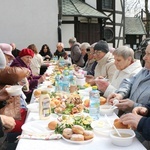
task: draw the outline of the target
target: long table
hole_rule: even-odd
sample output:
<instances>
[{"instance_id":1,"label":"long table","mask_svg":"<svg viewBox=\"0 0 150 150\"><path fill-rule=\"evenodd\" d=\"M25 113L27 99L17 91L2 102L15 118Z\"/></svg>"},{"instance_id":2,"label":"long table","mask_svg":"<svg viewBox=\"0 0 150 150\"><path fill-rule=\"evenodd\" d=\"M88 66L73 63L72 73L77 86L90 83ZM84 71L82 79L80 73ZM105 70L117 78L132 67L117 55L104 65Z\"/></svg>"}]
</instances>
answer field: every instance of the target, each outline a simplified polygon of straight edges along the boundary
<instances>
[{"instance_id":1,"label":"long table","mask_svg":"<svg viewBox=\"0 0 150 150\"><path fill-rule=\"evenodd\" d=\"M141 150L146 150L146 149L135 137L133 142L131 146L125 147L119 147L112 144L110 138L106 136L103 136L99 134L95 133L95 136L92 142L84 144L76 144L68 143L62 139L56 140L42 140L24 139L20 139L18 144L16 150L48 150L52 149L59 150L121 150L134 150L132 149ZM27 117L26 122L33 121L33 118L39 114L36 113L28 112L28 113ZM111 119L116 118L116 117L115 113L113 116L109 117Z\"/></svg>"},{"instance_id":2,"label":"long table","mask_svg":"<svg viewBox=\"0 0 150 150\"><path fill-rule=\"evenodd\" d=\"M54 150L52 149L57 150L121 150L134 150L132 149L141 150L146 150L146 148L139 142L137 138L134 138L133 144L127 147L122 147L116 146L112 144L110 138L107 136L103 136L99 134L95 133L95 136L92 142L84 144L78 144L68 143L62 139L56 140L42 140L24 139L20 139L18 144L16 150ZM31 112L28 111L27 117L26 119L26 123L34 120L32 119L39 114ZM109 117L110 119L114 119L117 117L115 113L114 114L114 115ZM49 73L52 72L51 66L50 68ZM31 98L31 103L33 102L33 98Z\"/></svg>"}]
</instances>

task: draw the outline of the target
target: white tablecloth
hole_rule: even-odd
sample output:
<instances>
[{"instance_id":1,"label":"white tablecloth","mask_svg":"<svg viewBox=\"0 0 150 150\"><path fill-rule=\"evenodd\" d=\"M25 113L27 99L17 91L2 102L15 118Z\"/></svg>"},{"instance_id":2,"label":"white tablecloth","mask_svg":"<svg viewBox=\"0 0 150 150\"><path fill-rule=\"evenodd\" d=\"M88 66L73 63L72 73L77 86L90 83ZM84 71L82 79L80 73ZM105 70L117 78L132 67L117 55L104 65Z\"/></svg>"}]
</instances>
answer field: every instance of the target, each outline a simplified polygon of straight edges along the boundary
<instances>
[{"instance_id":1,"label":"white tablecloth","mask_svg":"<svg viewBox=\"0 0 150 150\"><path fill-rule=\"evenodd\" d=\"M99 134L95 134L95 136L92 142L84 144L76 144L68 143L62 139L58 140L38 140L24 139L20 139L17 147L16 150L53 150L51 149L58 150L121 150L146 150L142 144L135 138L132 145L127 147L119 147L112 144L110 138L106 136L103 136ZM38 118L38 114L34 113L29 113L27 117L26 123L27 122L39 119ZM115 113L114 115L109 118L116 118Z\"/></svg>"}]
</instances>

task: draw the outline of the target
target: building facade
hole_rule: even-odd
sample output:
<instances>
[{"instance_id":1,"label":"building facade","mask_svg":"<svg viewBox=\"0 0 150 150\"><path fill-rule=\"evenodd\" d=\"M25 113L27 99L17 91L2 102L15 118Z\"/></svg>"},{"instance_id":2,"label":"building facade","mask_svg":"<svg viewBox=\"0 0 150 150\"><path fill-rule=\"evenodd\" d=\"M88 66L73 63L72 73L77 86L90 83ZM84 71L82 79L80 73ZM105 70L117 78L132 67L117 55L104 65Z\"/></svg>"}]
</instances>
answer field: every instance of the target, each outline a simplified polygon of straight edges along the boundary
<instances>
[{"instance_id":1,"label":"building facade","mask_svg":"<svg viewBox=\"0 0 150 150\"><path fill-rule=\"evenodd\" d=\"M0 31L1 38L0 42L11 43L13 42L16 43L18 49L21 49L33 43L37 45L39 51L43 44L48 44L53 53L55 51L57 42L61 40L64 44L66 49L69 48L68 39L75 36L80 43L84 42L88 42L91 44L100 40L100 39L104 39L108 42L111 47L117 47L124 44L124 5L123 0L57 0L53 1L47 0L42 1L40 0L28 0L24 1L14 0L12 1L6 0L1 3L0 8L0 20L1 18Z\"/></svg>"}]
</instances>

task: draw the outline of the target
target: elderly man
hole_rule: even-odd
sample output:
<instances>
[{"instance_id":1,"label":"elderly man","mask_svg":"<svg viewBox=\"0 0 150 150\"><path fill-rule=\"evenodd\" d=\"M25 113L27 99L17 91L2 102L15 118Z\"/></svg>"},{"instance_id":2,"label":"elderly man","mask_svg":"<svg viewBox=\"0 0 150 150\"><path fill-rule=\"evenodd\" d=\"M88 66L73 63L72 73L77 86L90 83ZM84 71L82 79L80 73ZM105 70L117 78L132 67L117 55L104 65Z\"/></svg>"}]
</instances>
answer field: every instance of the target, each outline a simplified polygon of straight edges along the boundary
<instances>
[{"instance_id":1,"label":"elderly man","mask_svg":"<svg viewBox=\"0 0 150 150\"><path fill-rule=\"evenodd\" d=\"M117 69L114 74L112 80L112 82L107 81L102 79L97 79L96 82L97 85L99 90L104 93L105 98L106 97L113 92L115 92L119 87L123 79L131 77L139 72L142 68L140 61L141 60L135 60L134 57L134 51L130 48L126 46L122 46L118 48L113 52L113 53L115 61L115 65Z\"/></svg>"},{"instance_id":2,"label":"elderly man","mask_svg":"<svg viewBox=\"0 0 150 150\"><path fill-rule=\"evenodd\" d=\"M113 103L114 98L119 100L119 103L116 105L119 109L120 110L127 112L131 111L134 107L138 106L142 106L150 102L150 97L149 93L150 85L150 45L148 45L145 51L146 54L145 55L143 58L145 61L145 66L139 73L132 77L127 79L124 79L119 88L116 92L117 93L112 93L112 94L108 96L108 101L111 103Z\"/></svg>"},{"instance_id":3,"label":"elderly man","mask_svg":"<svg viewBox=\"0 0 150 150\"><path fill-rule=\"evenodd\" d=\"M72 63L78 65L76 66L83 67L84 65L84 60L82 54L81 55L80 45L77 41L75 37L73 37L69 39L69 43L71 50L71 56L70 54L72 62Z\"/></svg>"},{"instance_id":4,"label":"elderly man","mask_svg":"<svg viewBox=\"0 0 150 150\"><path fill-rule=\"evenodd\" d=\"M94 85L95 83L95 77L97 77L101 76L106 78L111 82L113 76L116 69L114 62L114 58L112 54L109 52L109 48L107 42L102 40L100 40L94 47L95 52L96 56L97 64L95 68L95 71L94 76L88 75L86 77L86 82L91 83L89 84Z\"/></svg>"}]
</instances>

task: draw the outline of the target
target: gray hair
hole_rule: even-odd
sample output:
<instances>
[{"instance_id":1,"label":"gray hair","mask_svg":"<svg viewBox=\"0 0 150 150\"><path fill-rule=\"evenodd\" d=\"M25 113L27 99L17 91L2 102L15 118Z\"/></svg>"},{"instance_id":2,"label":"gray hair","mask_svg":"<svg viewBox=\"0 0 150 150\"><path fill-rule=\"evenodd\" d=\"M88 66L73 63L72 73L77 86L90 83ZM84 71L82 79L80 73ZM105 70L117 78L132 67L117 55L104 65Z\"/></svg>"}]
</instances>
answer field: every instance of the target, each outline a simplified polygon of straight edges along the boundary
<instances>
[{"instance_id":1,"label":"gray hair","mask_svg":"<svg viewBox=\"0 0 150 150\"><path fill-rule=\"evenodd\" d=\"M75 44L74 43L78 41L75 39L77 38L73 37L69 39L69 43Z\"/></svg>"},{"instance_id":2,"label":"gray hair","mask_svg":"<svg viewBox=\"0 0 150 150\"><path fill-rule=\"evenodd\" d=\"M134 60L134 53L133 49L130 48L126 46L122 46L120 47L115 50L114 49L113 55L122 56L125 60L129 57L133 58L131 59Z\"/></svg>"},{"instance_id":3,"label":"gray hair","mask_svg":"<svg viewBox=\"0 0 150 150\"><path fill-rule=\"evenodd\" d=\"M90 44L86 42L85 42L80 45L80 49L90 49Z\"/></svg>"}]
</instances>

